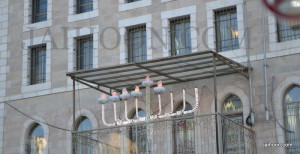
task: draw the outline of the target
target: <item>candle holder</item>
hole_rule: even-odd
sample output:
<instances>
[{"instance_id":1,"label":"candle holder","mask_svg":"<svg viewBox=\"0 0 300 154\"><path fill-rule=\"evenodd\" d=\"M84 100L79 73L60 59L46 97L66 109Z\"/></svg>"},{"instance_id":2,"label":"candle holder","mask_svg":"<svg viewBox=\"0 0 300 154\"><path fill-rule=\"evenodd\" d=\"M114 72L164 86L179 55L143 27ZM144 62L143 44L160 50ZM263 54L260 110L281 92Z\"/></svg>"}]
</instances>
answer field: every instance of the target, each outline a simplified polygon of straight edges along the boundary
<instances>
[{"instance_id":1,"label":"candle holder","mask_svg":"<svg viewBox=\"0 0 300 154\"><path fill-rule=\"evenodd\" d=\"M124 101L128 101L126 100L130 99L131 95L130 97L130 93L129 95L128 92L126 88L125 87L122 91L122 95L121 93L120 98Z\"/></svg>"},{"instance_id":2,"label":"candle holder","mask_svg":"<svg viewBox=\"0 0 300 154\"><path fill-rule=\"evenodd\" d=\"M137 115L136 113L136 118L139 119L138 110L138 97L141 97L142 96L142 92L139 91L139 86L136 86L135 91L132 91L131 94L134 98L135 96L135 101L136 111Z\"/></svg>"},{"instance_id":3,"label":"candle holder","mask_svg":"<svg viewBox=\"0 0 300 154\"><path fill-rule=\"evenodd\" d=\"M139 88L137 85L134 92L133 90L131 93L131 97L132 96L136 98L141 97L142 96L142 92L140 90L139 92Z\"/></svg>"},{"instance_id":4,"label":"candle holder","mask_svg":"<svg viewBox=\"0 0 300 154\"><path fill-rule=\"evenodd\" d=\"M153 82L154 81L151 81L149 76L145 77L147 78L142 82L142 85L147 86L152 86Z\"/></svg>"},{"instance_id":5,"label":"candle holder","mask_svg":"<svg viewBox=\"0 0 300 154\"><path fill-rule=\"evenodd\" d=\"M105 104L109 101L105 94L102 94L100 98L97 99L97 102L100 104Z\"/></svg>"},{"instance_id":6,"label":"candle holder","mask_svg":"<svg viewBox=\"0 0 300 154\"><path fill-rule=\"evenodd\" d=\"M118 96L117 92L113 92L112 94L113 95L109 97L109 100L113 102L117 102L120 101L120 97Z\"/></svg>"},{"instance_id":7,"label":"candle holder","mask_svg":"<svg viewBox=\"0 0 300 154\"><path fill-rule=\"evenodd\" d=\"M110 126L123 125L132 124L138 122L148 122L146 117L139 117L138 114L138 98L142 96L142 92L140 91L139 86L136 86L135 90L131 92L131 94L130 95L125 87L122 91L122 93L119 97L118 93L113 91L112 96L110 96L108 100L105 94L101 95L101 97L96 101L100 104L102 104L102 120L104 125L106 126ZM159 109L158 114L154 115L147 115L151 121L152 120L161 119L166 118L183 115L194 113L198 108L199 107L198 92L198 88L195 88L195 105L193 109L187 111L185 110L186 106L185 95L185 90L184 88L182 92L183 94L183 109L180 111L175 112L173 111L174 107L173 98L173 92L170 92L171 106L171 112L163 114L162 113L161 98L161 94L163 94L164 93L166 89L162 86L162 81L159 81L157 85L158 86L153 89L158 96L158 101ZM105 111L104 104L108 102L109 99L112 103L113 101L114 109L114 115L115 123L107 123L105 120ZM127 102L130 98L131 96L134 97L135 101L135 106L137 119L130 119L128 118L127 109ZM124 100L125 108L125 120L123 121L117 118L116 106L116 102L120 101L120 97L123 102ZM150 80L149 76L141 83L145 86L149 87L153 85L153 81ZM147 95L151 94L147 90L148 89L150 88L146 88L146 96Z\"/></svg>"}]
</instances>

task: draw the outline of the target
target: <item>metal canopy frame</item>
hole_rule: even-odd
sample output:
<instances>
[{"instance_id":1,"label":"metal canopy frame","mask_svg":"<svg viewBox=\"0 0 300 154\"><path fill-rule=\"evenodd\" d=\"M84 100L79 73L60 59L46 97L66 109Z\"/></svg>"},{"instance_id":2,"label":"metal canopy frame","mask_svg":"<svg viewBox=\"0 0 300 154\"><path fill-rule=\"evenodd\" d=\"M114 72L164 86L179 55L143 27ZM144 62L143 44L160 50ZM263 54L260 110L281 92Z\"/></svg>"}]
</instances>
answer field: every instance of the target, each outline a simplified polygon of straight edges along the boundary
<instances>
[{"instance_id":1,"label":"metal canopy frame","mask_svg":"<svg viewBox=\"0 0 300 154\"><path fill-rule=\"evenodd\" d=\"M121 92L124 87L131 91L135 86L139 86L146 76L150 76L153 81L163 80L164 85L176 84L177 83L186 82L204 79L213 78L214 88L214 95L215 113L218 113L217 98L217 76L227 75L235 73L238 73L249 80L249 68L223 56L213 51L203 51L190 54L156 59L143 62L132 63L107 67L96 68L94 69L70 72L65 75L69 76L73 81L73 131L75 131L75 100L76 96L75 81L106 94L110 95L113 90ZM217 153L220 154L219 140L218 123L216 123L216 145ZM73 144L72 149L75 154L75 148ZM217 115L215 120L218 121ZM139 88L144 88L143 86Z\"/></svg>"},{"instance_id":2,"label":"metal canopy frame","mask_svg":"<svg viewBox=\"0 0 300 154\"><path fill-rule=\"evenodd\" d=\"M190 54L180 56L176 56L151 60L143 62L125 64L107 67L96 68L94 69L70 72L66 74L74 80L89 87L99 91L107 94L111 94L111 90L120 92L124 88L131 90L136 86L141 85L141 83L145 78L146 76L150 76L153 81L157 81L162 80L164 85L177 84L175 83L185 82L204 79L211 78L215 76L219 76L231 74L236 73L240 74L248 79L247 67L223 56L215 52L211 51L203 51ZM217 69L214 72L214 67Z\"/></svg>"}]
</instances>

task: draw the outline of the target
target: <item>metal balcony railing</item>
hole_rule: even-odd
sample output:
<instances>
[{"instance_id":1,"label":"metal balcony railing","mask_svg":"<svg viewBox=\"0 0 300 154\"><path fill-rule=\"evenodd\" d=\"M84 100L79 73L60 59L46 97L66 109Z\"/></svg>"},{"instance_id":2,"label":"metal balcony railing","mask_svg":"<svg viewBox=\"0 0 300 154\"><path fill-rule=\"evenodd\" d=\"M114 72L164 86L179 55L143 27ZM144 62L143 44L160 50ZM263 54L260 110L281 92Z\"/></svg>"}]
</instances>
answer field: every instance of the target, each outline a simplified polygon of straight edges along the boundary
<instances>
[{"instance_id":1,"label":"metal balcony railing","mask_svg":"<svg viewBox=\"0 0 300 154\"><path fill-rule=\"evenodd\" d=\"M75 154L80 154L84 153L91 154L100 154L143 153L147 153L146 146L148 146L150 153L157 154L171 154L175 153L180 154L212 154L217 153L217 145L219 149L219 153L252 154L256 154L255 133L244 125L218 113L212 113L212 114L189 116L185 116L169 119L153 121L147 127L146 123L138 123L130 125L112 127L80 132L73 132L73 147L75 150ZM151 137L147 139L146 129L150 129L151 133ZM219 134L217 139L216 135L217 130Z\"/></svg>"}]
</instances>

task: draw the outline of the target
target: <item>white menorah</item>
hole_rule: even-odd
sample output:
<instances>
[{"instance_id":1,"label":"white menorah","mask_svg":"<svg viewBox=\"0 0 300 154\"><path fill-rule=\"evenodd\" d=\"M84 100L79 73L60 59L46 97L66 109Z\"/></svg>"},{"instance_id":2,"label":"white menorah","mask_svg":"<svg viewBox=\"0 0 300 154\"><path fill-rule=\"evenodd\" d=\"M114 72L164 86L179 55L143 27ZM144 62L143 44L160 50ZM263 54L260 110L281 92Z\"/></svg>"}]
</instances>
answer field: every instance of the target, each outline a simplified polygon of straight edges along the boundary
<instances>
[{"instance_id":1,"label":"white menorah","mask_svg":"<svg viewBox=\"0 0 300 154\"><path fill-rule=\"evenodd\" d=\"M136 86L135 90L130 93L132 94L129 94L126 88L123 89L121 95L118 95L117 92L113 92L111 97L110 95L108 99L105 94L102 94L100 98L96 101L101 104L102 108L102 120L104 125L107 126L111 126L124 125L147 121L147 116L150 120L161 119L171 117L193 113L197 110L199 105L198 98L198 88L195 88L195 105L193 109L191 110L185 111L186 106L185 95L185 89L183 89L183 108L181 111L173 112L174 108L173 98L173 94L174 93L170 92L171 106L171 112L163 114L160 113L162 113L161 100L161 95L165 90L165 89L162 85L162 81L159 81L157 85L158 86L154 88L154 92L158 95L158 101L159 109L158 114L154 115L148 115L145 117L139 117L138 112L138 98L142 96L142 92L140 91L138 86ZM104 104L105 104L110 101L113 102L114 112L114 117L115 123L107 123L105 119L105 108ZM132 119L128 118L127 101L132 97L136 98L135 99L136 119ZM117 118L116 103L120 101L124 101L125 107L125 120L122 120ZM142 83L145 87L150 87L153 83L148 76ZM150 88L146 88L146 90L148 89Z\"/></svg>"}]
</instances>

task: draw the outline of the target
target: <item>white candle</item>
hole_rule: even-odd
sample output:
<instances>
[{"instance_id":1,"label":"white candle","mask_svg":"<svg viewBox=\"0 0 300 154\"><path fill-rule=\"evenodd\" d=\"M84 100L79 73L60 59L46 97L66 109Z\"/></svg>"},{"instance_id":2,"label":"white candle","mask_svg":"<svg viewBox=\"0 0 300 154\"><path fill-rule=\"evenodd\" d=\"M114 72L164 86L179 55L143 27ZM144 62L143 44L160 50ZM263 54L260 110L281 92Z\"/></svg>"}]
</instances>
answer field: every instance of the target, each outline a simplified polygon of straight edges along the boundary
<instances>
[{"instance_id":1,"label":"white candle","mask_svg":"<svg viewBox=\"0 0 300 154\"><path fill-rule=\"evenodd\" d=\"M174 93L170 92L171 102L171 112L169 113L173 113L174 110L173 105L174 105L173 102L173 94Z\"/></svg>"},{"instance_id":2,"label":"white candle","mask_svg":"<svg viewBox=\"0 0 300 154\"><path fill-rule=\"evenodd\" d=\"M186 104L185 99L185 89L183 89L183 107L182 111L185 111Z\"/></svg>"},{"instance_id":3,"label":"white candle","mask_svg":"<svg viewBox=\"0 0 300 154\"><path fill-rule=\"evenodd\" d=\"M115 124L108 124L105 120L105 108L103 103L102 106L102 121L105 126L112 126Z\"/></svg>"},{"instance_id":4,"label":"white candle","mask_svg":"<svg viewBox=\"0 0 300 154\"><path fill-rule=\"evenodd\" d=\"M160 94L158 94L159 104L159 111L158 115L162 114L161 113L161 98Z\"/></svg>"},{"instance_id":5,"label":"white candle","mask_svg":"<svg viewBox=\"0 0 300 154\"><path fill-rule=\"evenodd\" d=\"M198 97L198 88L195 88L195 99L196 103L195 108L198 108L199 103L198 100L199 102Z\"/></svg>"},{"instance_id":6,"label":"white candle","mask_svg":"<svg viewBox=\"0 0 300 154\"><path fill-rule=\"evenodd\" d=\"M114 104L114 118L117 124L118 122L116 111L116 103L114 102L113 106Z\"/></svg>"},{"instance_id":7,"label":"white candle","mask_svg":"<svg viewBox=\"0 0 300 154\"><path fill-rule=\"evenodd\" d=\"M136 109L136 115L137 119L139 119L138 110L138 99L135 99Z\"/></svg>"},{"instance_id":8,"label":"white candle","mask_svg":"<svg viewBox=\"0 0 300 154\"><path fill-rule=\"evenodd\" d=\"M128 122L129 121L127 107L127 101L124 101L125 105L125 118Z\"/></svg>"}]
</instances>

